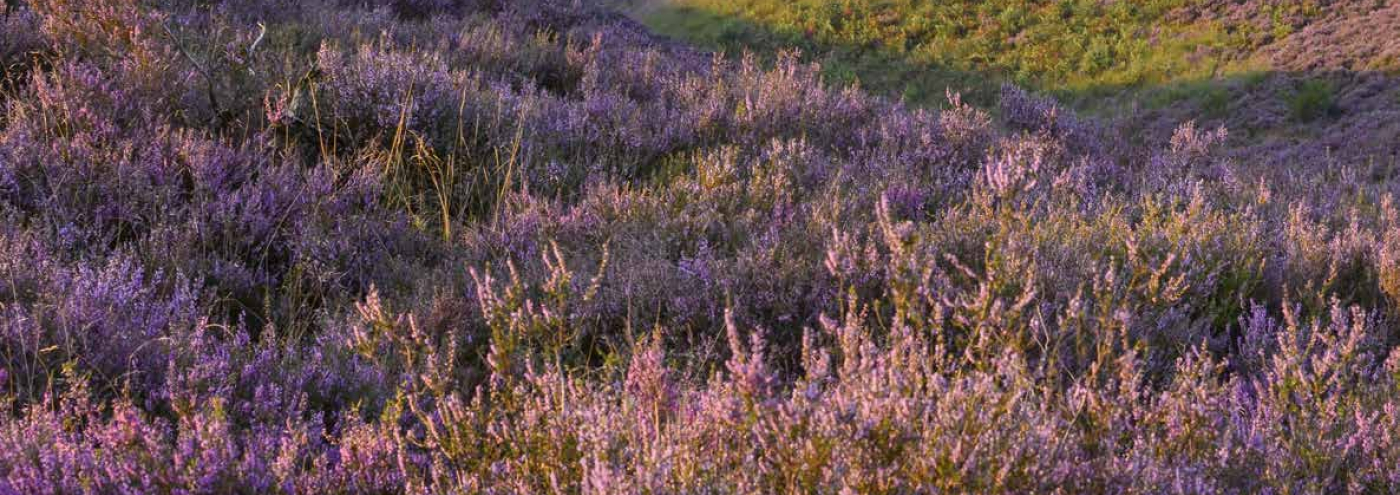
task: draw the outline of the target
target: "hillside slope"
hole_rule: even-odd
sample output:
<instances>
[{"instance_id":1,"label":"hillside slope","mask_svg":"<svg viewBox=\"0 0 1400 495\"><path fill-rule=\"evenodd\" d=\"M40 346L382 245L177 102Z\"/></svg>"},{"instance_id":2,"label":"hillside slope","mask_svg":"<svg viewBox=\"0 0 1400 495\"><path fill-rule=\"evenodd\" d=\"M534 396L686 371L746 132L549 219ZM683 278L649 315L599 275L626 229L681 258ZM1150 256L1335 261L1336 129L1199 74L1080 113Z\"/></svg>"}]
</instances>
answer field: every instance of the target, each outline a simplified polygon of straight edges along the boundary
<instances>
[{"instance_id":1,"label":"hillside slope","mask_svg":"<svg viewBox=\"0 0 1400 495\"><path fill-rule=\"evenodd\" d=\"M1371 0L1308 1L1161 0L1150 2L1006 1L987 2L934 2L809 0L790 2L763 0L672 0L630 2L630 13L663 32L732 54L748 50L766 53L798 48L808 59L822 63L827 82L839 85L858 81L862 88L921 105L943 105L945 88L975 102L995 103L1001 83L1013 82L1050 95L1113 126L1131 130L1130 137L1144 143L1166 141L1179 123L1193 120L1206 127L1223 126L1232 131L1228 143L1237 158L1274 166L1289 162L1369 162L1392 168L1400 158L1400 131L1395 124L1400 101L1400 3Z\"/></svg>"},{"instance_id":2,"label":"hillside slope","mask_svg":"<svg viewBox=\"0 0 1400 495\"><path fill-rule=\"evenodd\" d=\"M1271 141L1298 153L1320 142L1276 130L1240 131L1173 119L1176 102L1113 119L1086 115L1014 84L985 83L986 107L940 88L938 107L829 83L824 69L772 52L726 59L651 31L599 3L570 0L21 0L0 16L0 494L217 493L1381 493L1400 483L1400 204L1400 180L1384 162L1265 153ZM1220 121L1263 114L1291 97L1313 95L1288 109L1323 134L1366 125L1387 133L1386 76L1354 67L1324 89L1286 71L1227 82ZM1343 33L1353 20L1302 13L1298 33ZM1134 12L1102 2L1072 2L1071 8L1167 16L1175 2ZM1361 137L1337 146L1393 146Z\"/></svg>"}]
</instances>

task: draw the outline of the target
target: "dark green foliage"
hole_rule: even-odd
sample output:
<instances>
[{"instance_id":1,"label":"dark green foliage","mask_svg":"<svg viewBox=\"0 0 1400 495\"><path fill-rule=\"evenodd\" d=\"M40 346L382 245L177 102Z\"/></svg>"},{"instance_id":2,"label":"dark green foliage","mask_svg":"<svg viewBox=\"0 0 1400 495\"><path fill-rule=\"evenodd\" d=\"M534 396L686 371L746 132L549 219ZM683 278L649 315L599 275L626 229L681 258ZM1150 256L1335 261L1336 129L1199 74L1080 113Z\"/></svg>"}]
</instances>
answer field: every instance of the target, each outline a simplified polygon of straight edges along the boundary
<instances>
[{"instance_id":1,"label":"dark green foliage","mask_svg":"<svg viewBox=\"0 0 1400 495\"><path fill-rule=\"evenodd\" d=\"M1321 118L1335 115L1339 110L1335 102L1334 90L1331 84L1324 80L1308 80L1300 83L1297 89L1288 99L1289 108L1293 119L1300 122L1311 122Z\"/></svg>"}]
</instances>

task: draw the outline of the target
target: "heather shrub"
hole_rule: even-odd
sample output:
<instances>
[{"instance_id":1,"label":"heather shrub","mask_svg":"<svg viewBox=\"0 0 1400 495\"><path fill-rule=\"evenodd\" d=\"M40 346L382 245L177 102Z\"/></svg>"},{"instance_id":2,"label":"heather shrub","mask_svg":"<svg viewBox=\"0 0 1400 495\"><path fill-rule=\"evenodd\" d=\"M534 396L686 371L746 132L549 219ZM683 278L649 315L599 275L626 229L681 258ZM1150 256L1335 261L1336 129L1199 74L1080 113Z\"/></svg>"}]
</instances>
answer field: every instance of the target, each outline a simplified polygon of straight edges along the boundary
<instances>
[{"instance_id":1,"label":"heather shrub","mask_svg":"<svg viewBox=\"0 0 1400 495\"><path fill-rule=\"evenodd\" d=\"M317 54L316 66L330 82L326 87L332 89L325 99L329 123L348 126L350 134L345 137L350 142L362 141L373 135L386 135L400 128L419 133L431 133L433 125L446 119L445 113L456 103L456 88L464 83L453 80L444 62L438 59L417 57L408 53L395 53L386 47L366 46L357 49L347 62L340 50L324 45Z\"/></svg>"},{"instance_id":2,"label":"heather shrub","mask_svg":"<svg viewBox=\"0 0 1400 495\"><path fill-rule=\"evenodd\" d=\"M18 397L35 398L53 386L49 381L66 362L80 360L84 370L99 377L101 387L126 387L141 393L151 390L163 380L169 349L167 339L195 324L199 314L199 295L184 276L147 273L131 255L117 255L103 265L71 267L59 260L43 260L44 276L27 279L16 277L16 284L8 287L4 342L6 349L4 367ZM7 267L6 272L18 272L18 267Z\"/></svg>"},{"instance_id":3,"label":"heather shrub","mask_svg":"<svg viewBox=\"0 0 1400 495\"><path fill-rule=\"evenodd\" d=\"M0 41L0 62L4 63L0 70L7 92L24 76L23 68L31 62L26 59L44 48L43 40L38 28L38 19L30 10L21 10L16 7L12 10L6 10L0 13L0 33L4 34L3 41Z\"/></svg>"},{"instance_id":4,"label":"heather shrub","mask_svg":"<svg viewBox=\"0 0 1400 495\"><path fill-rule=\"evenodd\" d=\"M164 19L156 12L143 9L135 0L123 0L92 5L64 0L41 0L30 2L29 7L40 17L42 31L50 41L64 49L71 49L85 55L122 57L129 52L136 59L149 63L157 62L153 58L161 54L148 52L152 47L156 25Z\"/></svg>"},{"instance_id":5,"label":"heather shrub","mask_svg":"<svg viewBox=\"0 0 1400 495\"><path fill-rule=\"evenodd\" d=\"M1397 258L1399 246L1396 244L1398 240L1389 228L1378 241L1375 255L1379 289L1385 296L1393 307L1400 307L1400 265L1400 258ZM1394 207L1388 204L1386 226L1393 226L1394 216Z\"/></svg>"},{"instance_id":6,"label":"heather shrub","mask_svg":"<svg viewBox=\"0 0 1400 495\"><path fill-rule=\"evenodd\" d=\"M472 493L1383 492L1395 485L1400 365L1390 324L1400 304L1392 182L1380 167L1350 163L1264 167L1229 152L1230 133L1188 122L1157 138L1074 112L1048 97L1008 84L995 111L980 109L948 91L946 109L917 109L849 87L836 89L798 55L715 57L675 44L589 2L118 2L98 6L49 0L7 14L0 52L9 65L0 122L0 446L0 493ZM983 13L1002 29L1034 30L1045 13L1128 10L1070 4ZM1105 72L1130 48L1105 43Z\"/></svg>"},{"instance_id":7,"label":"heather shrub","mask_svg":"<svg viewBox=\"0 0 1400 495\"><path fill-rule=\"evenodd\" d=\"M1002 117L1012 128L1044 133L1062 141L1077 152L1084 153L1098 152L1100 136L1095 135L1096 131L1090 123L1082 122L1071 112L1061 107L1052 100L1030 94L1025 90L1012 85L1004 85L999 105Z\"/></svg>"}]
</instances>

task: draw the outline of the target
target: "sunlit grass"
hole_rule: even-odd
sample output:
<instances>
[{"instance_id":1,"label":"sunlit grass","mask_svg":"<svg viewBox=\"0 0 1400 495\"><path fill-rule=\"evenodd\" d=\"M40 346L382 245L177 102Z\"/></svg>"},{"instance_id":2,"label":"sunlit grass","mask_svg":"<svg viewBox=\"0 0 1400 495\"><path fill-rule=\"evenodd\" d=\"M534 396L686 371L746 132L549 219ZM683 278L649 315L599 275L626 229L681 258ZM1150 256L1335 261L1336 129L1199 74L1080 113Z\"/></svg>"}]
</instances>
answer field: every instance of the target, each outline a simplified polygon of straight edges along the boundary
<instances>
[{"instance_id":1,"label":"sunlit grass","mask_svg":"<svg viewBox=\"0 0 1400 495\"><path fill-rule=\"evenodd\" d=\"M863 88L921 105L942 105L946 88L961 93L970 101L990 104L1002 82L1012 82L1051 94L1086 111L1099 110L1101 96L1176 86L1170 93L1210 88L1207 81L1243 74L1254 67L1247 57L1236 56L1250 43L1245 34L1214 22L1172 20L1168 13L1190 4L1191 0L1110 3L1075 1L914 2L890 0L866 2L823 0L679 0L637 11L639 18L660 32L731 54L751 50L767 53L796 48L822 64L829 84L860 84Z\"/></svg>"}]
</instances>

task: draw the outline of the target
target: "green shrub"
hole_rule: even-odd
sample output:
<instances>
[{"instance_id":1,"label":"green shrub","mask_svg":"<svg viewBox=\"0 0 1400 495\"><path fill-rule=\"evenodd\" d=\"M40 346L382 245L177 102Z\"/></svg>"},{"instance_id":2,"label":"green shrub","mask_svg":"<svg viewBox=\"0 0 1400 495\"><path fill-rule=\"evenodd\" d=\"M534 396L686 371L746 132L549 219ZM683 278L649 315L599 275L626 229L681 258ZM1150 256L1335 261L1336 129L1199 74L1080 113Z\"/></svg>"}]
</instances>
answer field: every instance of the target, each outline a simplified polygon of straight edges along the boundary
<instances>
[{"instance_id":1,"label":"green shrub","mask_svg":"<svg viewBox=\"0 0 1400 495\"><path fill-rule=\"evenodd\" d=\"M1211 85L1203 89L1199 99L1200 108L1204 116L1211 118L1218 118L1224 116L1229 106L1231 95L1230 91L1222 86L1215 85Z\"/></svg>"},{"instance_id":2,"label":"green shrub","mask_svg":"<svg viewBox=\"0 0 1400 495\"><path fill-rule=\"evenodd\" d=\"M1337 109L1334 99L1334 90L1331 84L1325 81L1317 80L1311 80L1302 83L1290 98L1289 105L1292 117L1298 122L1310 122L1322 117L1337 113Z\"/></svg>"}]
</instances>

